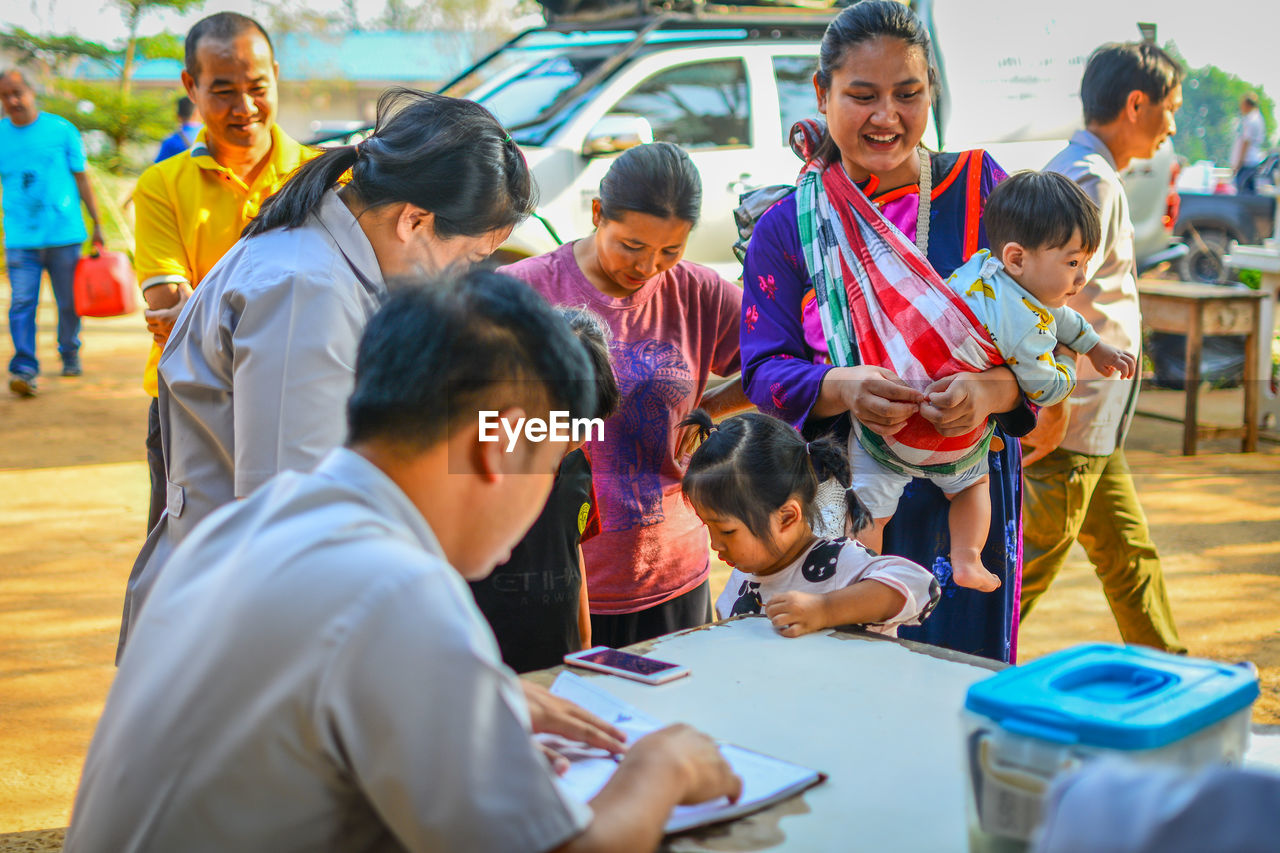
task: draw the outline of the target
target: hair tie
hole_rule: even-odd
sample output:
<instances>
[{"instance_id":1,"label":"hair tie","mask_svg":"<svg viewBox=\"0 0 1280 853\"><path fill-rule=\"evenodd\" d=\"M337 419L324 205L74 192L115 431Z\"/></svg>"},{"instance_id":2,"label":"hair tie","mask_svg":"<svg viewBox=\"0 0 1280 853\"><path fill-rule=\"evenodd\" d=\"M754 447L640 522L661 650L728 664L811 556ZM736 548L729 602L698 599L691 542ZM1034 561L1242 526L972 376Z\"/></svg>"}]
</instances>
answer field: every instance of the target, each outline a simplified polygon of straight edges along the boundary
<instances>
[{"instance_id":1,"label":"hair tie","mask_svg":"<svg viewBox=\"0 0 1280 853\"><path fill-rule=\"evenodd\" d=\"M364 140L361 140L353 145L357 161L360 159L363 153L363 148Z\"/></svg>"},{"instance_id":2,"label":"hair tie","mask_svg":"<svg viewBox=\"0 0 1280 853\"><path fill-rule=\"evenodd\" d=\"M508 133L504 136L503 143L505 144L509 144L513 142L511 135Z\"/></svg>"},{"instance_id":3,"label":"hair tie","mask_svg":"<svg viewBox=\"0 0 1280 853\"><path fill-rule=\"evenodd\" d=\"M810 442L805 441L804 447L806 454L807 455L811 455L810 448Z\"/></svg>"}]
</instances>

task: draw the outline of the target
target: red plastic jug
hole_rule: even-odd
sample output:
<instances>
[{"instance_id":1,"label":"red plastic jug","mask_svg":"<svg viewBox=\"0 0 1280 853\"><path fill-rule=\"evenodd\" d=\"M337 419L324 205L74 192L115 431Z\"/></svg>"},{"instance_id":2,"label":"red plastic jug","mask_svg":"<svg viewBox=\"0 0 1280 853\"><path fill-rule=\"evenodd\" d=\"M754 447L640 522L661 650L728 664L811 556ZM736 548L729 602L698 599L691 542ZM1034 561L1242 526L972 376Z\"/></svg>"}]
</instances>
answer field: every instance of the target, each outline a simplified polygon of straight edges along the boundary
<instances>
[{"instance_id":1,"label":"red plastic jug","mask_svg":"<svg viewBox=\"0 0 1280 853\"><path fill-rule=\"evenodd\" d=\"M74 277L74 302L77 314L83 317L111 317L133 313L137 308L137 285L135 273L128 258L124 253L105 250L103 244L95 243L91 254L83 257L78 262Z\"/></svg>"}]
</instances>

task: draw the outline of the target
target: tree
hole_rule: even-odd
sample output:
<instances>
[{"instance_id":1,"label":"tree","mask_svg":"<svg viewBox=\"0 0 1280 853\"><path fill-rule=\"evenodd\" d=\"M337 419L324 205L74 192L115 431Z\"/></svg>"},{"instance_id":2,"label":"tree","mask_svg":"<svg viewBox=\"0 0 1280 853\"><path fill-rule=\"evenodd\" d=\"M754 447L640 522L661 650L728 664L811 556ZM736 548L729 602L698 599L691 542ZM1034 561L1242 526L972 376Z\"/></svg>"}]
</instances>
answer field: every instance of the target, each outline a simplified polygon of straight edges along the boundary
<instances>
[{"instance_id":1,"label":"tree","mask_svg":"<svg viewBox=\"0 0 1280 853\"><path fill-rule=\"evenodd\" d=\"M288 34L321 36L347 29L349 22L340 14L329 12L322 12L312 9L306 0L272 0L255 6L254 16L265 25L269 33L278 39Z\"/></svg>"},{"instance_id":2,"label":"tree","mask_svg":"<svg viewBox=\"0 0 1280 853\"><path fill-rule=\"evenodd\" d=\"M138 31L142 19L147 13L164 9L171 10L180 14L200 6L204 0L111 0L111 4L121 12L126 26L126 37L120 66L120 90L126 94L130 91L133 71L140 43ZM172 49L173 43L162 40L161 44Z\"/></svg>"},{"instance_id":3,"label":"tree","mask_svg":"<svg viewBox=\"0 0 1280 853\"><path fill-rule=\"evenodd\" d=\"M133 93L132 86L133 71L139 59L183 58L182 39L169 33L146 37L137 35L141 22L148 13L164 9L183 13L199 6L204 0L110 0L123 16L127 34L122 43L113 46L75 36L34 34L16 27L0 33L0 46L16 55L20 64L32 66L46 86L45 106L67 118L82 131L99 131L110 141L112 150L104 165L117 173L127 166L126 148L129 144L156 140L172 125L173 99L171 93ZM117 76L114 85L69 79L76 67L90 61L106 65Z\"/></svg>"},{"instance_id":4,"label":"tree","mask_svg":"<svg viewBox=\"0 0 1280 853\"><path fill-rule=\"evenodd\" d=\"M98 132L110 142L109 153L94 158L99 165L116 174L137 166L129 156L129 147L151 143L164 137L173 127L175 92L122 92L116 83L66 80L61 82L57 90L48 93L42 98L44 108L69 120L82 132Z\"/></svg>"},{"instance_id":5,"label":"tree","mask_svg":"<svg viewBox=\"0 0 1280 853\"><path fill-rule=\"evenodd\" d=\"M435 0L429 3L422 0L386 0L383 14L377 19L376 26L381 29L406 32L436 30L471 31L486 30L509 31L511 20L538 11L538 5L530 0Z\"/></svg>"},{"instance_id":6,"label":"tree","mask_svg":"<svg viewBox=\"0 0 1280 853\"><path fill-rule=\"evenodd\" d=\"M1263 90L1214 65L1206 65L1189 71L1182 84L1183 104L1175 117L1179 133L1174 137L1175 149L1190 161L1211 160L1221 166L1229 165L1234 145L1241 98L1250 91L1258 95L1259 107L1266 125L1268 139L1272 138L1276 129L1275 106L1273 101Z\"/></svg>"}]
</instances>

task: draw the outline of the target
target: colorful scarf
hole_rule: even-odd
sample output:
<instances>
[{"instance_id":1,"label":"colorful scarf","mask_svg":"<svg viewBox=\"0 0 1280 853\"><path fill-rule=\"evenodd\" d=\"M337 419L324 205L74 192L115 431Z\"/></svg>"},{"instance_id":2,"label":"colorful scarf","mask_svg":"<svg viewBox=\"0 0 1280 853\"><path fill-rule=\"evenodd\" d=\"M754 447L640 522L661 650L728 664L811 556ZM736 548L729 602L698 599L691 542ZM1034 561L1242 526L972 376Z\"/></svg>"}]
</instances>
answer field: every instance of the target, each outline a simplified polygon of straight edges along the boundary
<instances>
[{"instance_id":1,"label":"colorful scarf","mask_svg":"<svg viewBox=\"0 0 1280 853\"><path fill-rule=\"evenodd\" d=\"M800 237L832 363L838 366L877 365L891 370L912 387L922 390L936 379L962 372L980 372L1004 361L974 314L940 277L917 247L881 213L838 163L828 165L813 157L814 128L797 126L792 133L792 146L799 148L806 162L797 183L797 209ZM948 475L968 469L987 453L994 427L990 422L962 436L944 437L917 413L894 436L880 436L854 420L859 440L870 455L886 467L911 476Z\"/></svg>"}]
</instances>

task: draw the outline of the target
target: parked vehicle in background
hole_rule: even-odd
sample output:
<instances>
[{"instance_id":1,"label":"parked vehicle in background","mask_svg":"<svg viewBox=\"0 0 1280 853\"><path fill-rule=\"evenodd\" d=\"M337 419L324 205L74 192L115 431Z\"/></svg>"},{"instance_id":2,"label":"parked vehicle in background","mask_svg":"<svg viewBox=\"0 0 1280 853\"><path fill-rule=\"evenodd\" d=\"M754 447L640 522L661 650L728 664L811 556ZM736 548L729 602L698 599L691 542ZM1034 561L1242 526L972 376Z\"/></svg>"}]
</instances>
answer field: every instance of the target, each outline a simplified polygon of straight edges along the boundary
<instances>
[{"instance_id":1,"label":"parked vehicle in background","mask_svg":"<svg viewBox=\"0 0 1280 853\"><path fill-rule=\"evenodd\" d=\"M1233 277L1222 262L1232 241L1247 244L1257 244L1272 235L1276 203L1275 197L1260 195L1237 195L1190 193L1180 193L1181 209L1174 233L1183 239L1189 250L1187 256L1179 262L1178 271L1183 280L1215 283L1228 281Z\"/></svg>"},{"instance_id":2,"label":"parked vehicle in background","mask_svg":"<svg viewBox=\"0 0 1280 853\"><path fill-rule=\"evenodd\" d=\"M1185 242L1189 251L1187 256L1179 263L1178 270L1183 280L1213 283L1231 280L1234 276L1222 263L1232 241L1244 244L1258 244L1274 234L1276 208L1275 189L1280 186L1280 155L1272 155L1264 161L1259 173L1259 195L1187 192L1180 192L1180 211L1175 227L1175 234Z\"/></svg>"},{"instance_id":3,"label":"parked vehicle in background","mask_svg":"<svg viewBox=\"0 0 1280 853\"><path fill-rule=\"evenodd\" d=\"M738 234L732 213L742 193L765 185L793 182L800 165L786 143L793 122L816 113L813 77L821 35L837 11L763 2L724 7L670 0L666 9L636 16L637 0L591 0L591 11L569 16L555 13L583 6L563 0L550 4L549 24L519 34L443 87L444 94L471 98L491 109L525 151L540 191L540 208L500 249L502 261L540 254L591 231L590 202L614 157L629 146L660 139L686 147L701 173L704 189L702 219L690 238L686 257L736 279L742 270L731 249ZM1084 58L1102 41L1135 37L1134 24L1077 26L1047 19L1042 6L1027 10L1003 0L915 0L911 5L929 26L937 49L941 83L924 144L937 149L987 148L1008 171L1042 168L1080 125L1079 80ZM1125 174L1141 260L1165 260L1170 250L1173 154L1166 146L1153 160L1135 162ZM999 21L999 38L991 39L976 30L979 21Z\"/></svg>"}]
</instances>

